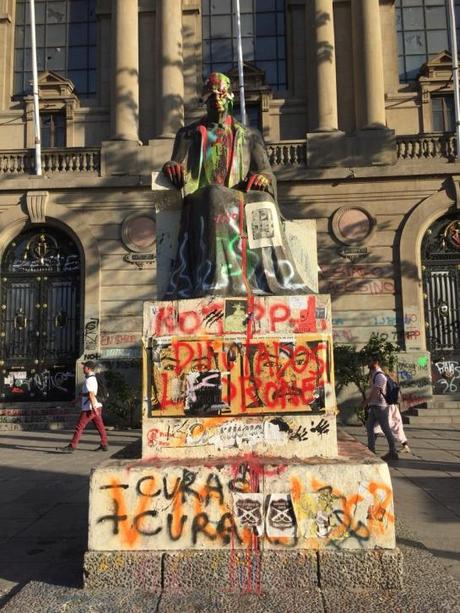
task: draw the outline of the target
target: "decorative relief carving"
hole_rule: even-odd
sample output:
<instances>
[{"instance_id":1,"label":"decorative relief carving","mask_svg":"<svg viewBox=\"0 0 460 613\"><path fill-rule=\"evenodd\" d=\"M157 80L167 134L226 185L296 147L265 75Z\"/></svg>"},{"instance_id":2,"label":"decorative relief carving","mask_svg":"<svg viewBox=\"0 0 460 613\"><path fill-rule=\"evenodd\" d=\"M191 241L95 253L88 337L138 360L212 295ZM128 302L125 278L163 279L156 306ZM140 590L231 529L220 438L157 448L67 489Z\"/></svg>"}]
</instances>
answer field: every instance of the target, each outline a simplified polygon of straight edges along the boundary
<instances>
[{"instance_id":1,"label":"decorative relief carving","mask_svg":"<svg viewBox=\"0 0 460 613\"><path fill-rule=\"evenodd\" d=\"M375 230L376 222L374 218L364 208L358 207L340 207L334 214L332 218L332 231L337 240L346 245L359 245L366 242Z\"/></svg>"},{"instance_id":2,"label":"decorative relief carving","mask_svg":"<svg viewBox=\"0 0 460 613\"><path fill-rule=\"evenodd\" d=\"M46 219L46 209L49 193L48 191L28 191L26 197L27 210L31 223L36 224L41 223L45 223Z\"/></svg>"}]
</instances>

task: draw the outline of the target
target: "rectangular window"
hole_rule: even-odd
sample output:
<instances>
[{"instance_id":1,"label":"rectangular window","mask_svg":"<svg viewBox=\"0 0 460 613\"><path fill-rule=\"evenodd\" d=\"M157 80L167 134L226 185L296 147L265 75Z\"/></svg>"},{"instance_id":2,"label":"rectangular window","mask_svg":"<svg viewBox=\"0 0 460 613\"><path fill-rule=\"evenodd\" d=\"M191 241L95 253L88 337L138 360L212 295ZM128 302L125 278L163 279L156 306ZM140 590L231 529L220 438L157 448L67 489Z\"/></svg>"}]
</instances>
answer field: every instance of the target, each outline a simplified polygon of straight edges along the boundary
<instances>
[{"instance_id":1,"label":"rectangular window","mask_svg":"<svg viewBox=\"0 0 460 613\"><path fill-rule=\"evenodd\" d=\"M434 132L450 132L454 130L455 123L454 104L453 96L435 96L431 98L432 110L432 126Z\"/></svg>"},{"instance_id":2,"label":"rectangular window","mask_svg":"<svg viewBox=\"0 0 460 613\"><path fill-rule=\"evenodd\" d=\"M66 126L65 115L62 113L40 113L41 134L42 148L65 147L66 145Z\"/></svg>"},{"instance_id":3,"label":"rectangular window","mask_svg":"<svg viewBox=\"0 0 460 613\"><path fill-rule=\"evenodd\" d=\"M450 49L450 44L448 32L448 17L446 0L395 0L397 28L400 82L410 82L416 80L422 65L432 57L442 52ZM457 19L460 19L460 0L455 0Z\"/></svg>"},{"instance_id":4,"label":"rectangular window","mask_svg":"<svg viewBox=\"0 0 460 613\"><path fill-rule=\"evenodd\" d=\"M255 64L258 68L265 70L267 83L277 90L285 90L287 86L286 79L286 63L285 56L286 38L284 17L285 5L284 0L240 0L241 14L242 44L244 61ZM203 68L204 76L214 71L227 72L237 64L237 47L235 13L236 15L235 0L202 0L203 49Z\"/></svg>"},{"instance_id":5,"label":"rectangular window","mask_svg":"<svg viewBox=\"0 0 460 613\"><path fill-rule=\"evenodd\" d=\"M95 86L94 69L96 61L96 0L35 0L37 52L38 71L52 70L73 81L76 93L82 97L90 97L96 95ZM14 91L15 95L23 95L31 92L31 45L29 0L17 0L15 36L15 68Z\"/></svg>"}]
</instances>

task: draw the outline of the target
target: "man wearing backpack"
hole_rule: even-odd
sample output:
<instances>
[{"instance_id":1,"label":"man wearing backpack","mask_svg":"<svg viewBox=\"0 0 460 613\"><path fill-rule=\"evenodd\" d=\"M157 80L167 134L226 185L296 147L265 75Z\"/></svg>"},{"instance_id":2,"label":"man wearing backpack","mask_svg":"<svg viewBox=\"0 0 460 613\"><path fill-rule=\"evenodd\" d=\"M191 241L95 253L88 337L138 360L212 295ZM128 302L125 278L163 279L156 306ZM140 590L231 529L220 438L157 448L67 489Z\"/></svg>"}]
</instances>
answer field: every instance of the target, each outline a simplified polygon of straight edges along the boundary
<instances>
[{"instance_id":1,"label":"man wearing backpack","mask_svg":"<svg viewBox=\"0 0 460 613\"><path fill-rule=\"evenodd\" d=\"M374 427L377 422L380 426L389 444L389 452L381 458L387 461L399 459L394 438L389 425L389 404L387 400L387 393L388 381L386 376L380 366L380 359L378 355L373 355L369 362L369 369L371 377L371 388L366 403L369 410L368 418L366 424L368 439L368 446L369 450L375 453L375 444L376 436L374 432Z\"/></svg>"},{"instance_id":2,"label":"man wearing backpack","mask_svg":"<svg viewBox=\"0 0 460 613\"><path fill-rule=\"evenodd\" d=\"M98 391L98 381L95 373L96 363L90 360L82 363L85 379L82 386L81 399L81 411L79 419L76 426L74 435L71 442L62 451L65 453L73 453L77 446L84 430L90 421L93 421L99 433L101 440L97 450L108 451L107 436L102 418L102 403L97 399Z\"/></svg>"}]
</instances>

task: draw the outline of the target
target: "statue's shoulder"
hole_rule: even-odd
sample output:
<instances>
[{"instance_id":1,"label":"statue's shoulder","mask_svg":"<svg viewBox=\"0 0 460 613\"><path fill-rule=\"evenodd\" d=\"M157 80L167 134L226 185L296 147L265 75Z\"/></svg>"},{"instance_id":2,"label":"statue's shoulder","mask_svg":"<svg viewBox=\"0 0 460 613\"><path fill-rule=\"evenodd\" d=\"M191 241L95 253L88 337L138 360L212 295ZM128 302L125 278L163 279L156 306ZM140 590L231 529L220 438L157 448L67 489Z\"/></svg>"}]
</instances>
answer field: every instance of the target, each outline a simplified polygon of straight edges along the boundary
<instances>
[{"instance_id":1,"label":"statue's shoulder","mask_svg":"<svg viewBox=\"0 0 460 613\"><path fill-rule=\"evenodd\" d=\"M244 125L240 122L234 119L234 125L236 130L241 130L242 133L247 141L255 143L264 143L262 133L258 129Z\"/></svg>"},{"instance_id":2,"label":"statue's shoulder","mask_svg":"<svg viewBox=\"0 0 460 613\"><path fill-rule=\"evenodd\" d=\"M199 126L202 125L202 119L199 119L179 129L177 133L177 137L182 138L190 139L191 138L195 135Z\"/></svg>"}]
</instances>

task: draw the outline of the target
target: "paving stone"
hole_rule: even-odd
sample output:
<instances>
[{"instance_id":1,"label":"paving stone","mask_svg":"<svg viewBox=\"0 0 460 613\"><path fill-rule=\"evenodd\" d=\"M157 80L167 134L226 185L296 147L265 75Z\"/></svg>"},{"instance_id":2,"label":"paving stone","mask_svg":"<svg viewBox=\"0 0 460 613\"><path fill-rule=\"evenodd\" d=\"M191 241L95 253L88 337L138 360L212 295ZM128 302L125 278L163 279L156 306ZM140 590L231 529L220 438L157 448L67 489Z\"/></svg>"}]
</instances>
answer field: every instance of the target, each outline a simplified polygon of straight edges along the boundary
<instances>
[{"instance_id":1,"label":"paving stone","mask_svg":"<svg viewBox=\"0 0 460 613\"><path fill-rule=\"evenodd\" d=\"M162 596L159 605L158 613L177 613L181 611L185 613L292 613L322 613L324 609L321 594L318 589L306 591L294 591L290 590L262 592L261 594L247 593L248 594L223 593L212 595L201 592L197 592L185 594L167 593Z\"/></svg>"}]
</instances>

